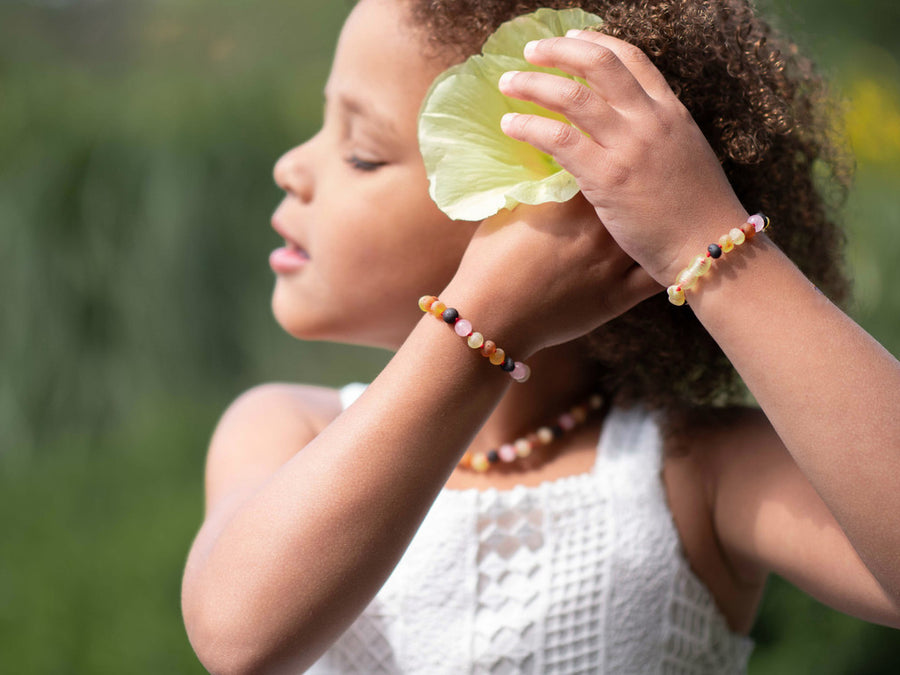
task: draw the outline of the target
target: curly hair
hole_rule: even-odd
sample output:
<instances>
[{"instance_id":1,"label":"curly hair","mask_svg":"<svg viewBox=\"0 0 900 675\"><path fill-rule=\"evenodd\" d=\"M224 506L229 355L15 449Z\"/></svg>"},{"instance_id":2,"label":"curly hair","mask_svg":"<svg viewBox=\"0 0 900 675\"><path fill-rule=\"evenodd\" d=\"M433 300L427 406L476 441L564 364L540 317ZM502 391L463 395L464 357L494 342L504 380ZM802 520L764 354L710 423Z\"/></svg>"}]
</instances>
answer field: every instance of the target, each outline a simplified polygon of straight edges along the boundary
<instances>
[{"instance_id":1,"label":"curly hair","mask_svg":"<svg viewBox=\"0 0 900 675\"><path fill-rule=\"evenodd\" d=\"M428 44L451 63L477 52L488 36L504 21L543 7L559 9L578 7L605 18L601 31L634 44L648 55L706 135L737 195L748 211L762 211L772 218L771 238L827 296L839 304L847 298L849 285L842 267L843 234L834 218L846 196L851 167L836 125L835 105L822 78L792 42L778 35L768 23L756 15L748 0L595 0L577 3L570 0L409 0L412 21L423 30ZM690 310L673 307L662 292L585 338L597 363L600 386L623 404L640 401L649 406L668 409L738 403L746 396L736 371Z\"/></svg>"}]
</instances>

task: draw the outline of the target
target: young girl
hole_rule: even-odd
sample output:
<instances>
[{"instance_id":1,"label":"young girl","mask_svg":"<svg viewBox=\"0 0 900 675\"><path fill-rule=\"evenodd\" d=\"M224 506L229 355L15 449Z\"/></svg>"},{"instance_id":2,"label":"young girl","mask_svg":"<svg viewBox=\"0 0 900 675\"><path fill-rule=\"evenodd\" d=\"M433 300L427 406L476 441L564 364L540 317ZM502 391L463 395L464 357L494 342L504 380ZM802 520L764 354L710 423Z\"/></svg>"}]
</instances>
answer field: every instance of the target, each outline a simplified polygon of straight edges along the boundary
<instances>
[{"instance_id":1,"label":"young girl","mask_svg":"<svg viewBox=\"0 0 900 675\"><path fill-rule=\"evenodd\" d=\"M452 222L431 202L416 133L417 114L430 83L443 69L473 53L499 24L523 12L570 2L360 0L343 27L327 86L324 128L278 161L274 178L286 193L271 222L287 245L272 254L275 317L295 337L389 347L397 354L364 392L282 384L259 386L240 397L223 416L210 444L207 472L207 512L184 571L183 610L189 637L202 662L212 673L387 672L448 673L738 672L744 669L751 645L747 638L767 575L775 571L824 603L867 620L900 627L900 364L829 301L788 258L792 257L825 293L840 295L836 230L814 181L835 158L816 113L817 81L804 63L738 0L667 2L583 2L579 6L604 18L603 30L540 41L525 48L528 61L583 77L587 86L549 74L513 73L498 83L502 93L560 112L582 131L539 116L504 117L503 132L551 154L577 178L582 195L564 204L517 208L480 222ZM717 255L717 245L727 252L695 286L679 274L699 254ZM476 331L513 358L500 368L483 356L493 348L460 338ZM735 369L762 410L721 405L736 402ZM748 215L759 209L772 219L772 229L758 235ZM670 286L688 299L690 307L673 307L664 289Z\"/></svg>"}]
</instances>

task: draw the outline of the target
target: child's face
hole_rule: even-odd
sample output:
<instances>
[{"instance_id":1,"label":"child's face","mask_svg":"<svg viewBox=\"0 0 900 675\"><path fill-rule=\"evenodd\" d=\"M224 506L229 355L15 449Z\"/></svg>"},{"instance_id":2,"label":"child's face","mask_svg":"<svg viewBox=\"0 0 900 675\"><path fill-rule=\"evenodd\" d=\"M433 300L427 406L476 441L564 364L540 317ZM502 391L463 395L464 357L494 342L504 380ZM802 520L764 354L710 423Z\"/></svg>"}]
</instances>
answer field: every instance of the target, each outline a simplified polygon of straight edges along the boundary
<instances>
[{"instance_id":1,"label":"child's face","mask_svg":"<svg viewBox=\"0 0 900 675\"><path fill-rule=\"evenodd\" d=\"M326 90L326 108L323 127L311 140L287 152L275 166L275 180L287 193L273 217L273 225L288 241L309 255L294 257L295 266L276 266L277 280L273 298L274 315L287 331L299 337L392 347L400 345L421 314L416 301L421 295L439 293L451 278L477 224L451 221L432 203L417 140L417 113L428 87L444 65L423 58L421 38L407 24L401 0L362 0L354 9L342 30Z\"/></svg>"}]
</instances>

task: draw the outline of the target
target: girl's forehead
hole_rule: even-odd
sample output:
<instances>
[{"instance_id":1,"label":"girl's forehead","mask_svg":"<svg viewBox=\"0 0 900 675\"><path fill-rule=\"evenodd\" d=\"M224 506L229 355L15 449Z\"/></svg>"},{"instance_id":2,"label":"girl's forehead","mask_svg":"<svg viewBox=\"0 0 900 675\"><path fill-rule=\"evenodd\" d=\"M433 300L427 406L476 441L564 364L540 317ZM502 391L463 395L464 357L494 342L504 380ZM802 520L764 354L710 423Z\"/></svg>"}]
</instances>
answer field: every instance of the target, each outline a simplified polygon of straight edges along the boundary
<instances>
[{"instance_id":1,"label":"girl's forehead","mask_svg":"<svg viewBox=\"0 0 900 675\"><path fill-rule=\"evenodd\" d=\"M396 0L362 0L354 8L341 30L326 90L329 101L343 101L360 113L374 113L383 120L401 128L415 122L419 108L430 84L443 68L437 62L423 57L424 40L421 33L411 24L403 2Z\"/></svg>"}]
</instances>

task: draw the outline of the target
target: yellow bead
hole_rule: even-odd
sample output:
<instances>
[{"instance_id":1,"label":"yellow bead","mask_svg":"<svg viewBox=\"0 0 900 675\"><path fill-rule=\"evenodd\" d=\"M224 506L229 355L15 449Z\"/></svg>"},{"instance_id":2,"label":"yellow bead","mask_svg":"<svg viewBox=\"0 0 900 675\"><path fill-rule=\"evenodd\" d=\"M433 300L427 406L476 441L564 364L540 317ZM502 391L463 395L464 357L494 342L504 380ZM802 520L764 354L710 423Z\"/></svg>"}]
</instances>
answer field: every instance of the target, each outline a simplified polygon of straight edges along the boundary
<instances>
[{"instance_id":1,"label":"yellow bead","mask_svg":"<svg viewBox=\"0 0 900 675\"><path fill-rule=\"evenodd\" d=\"M744 243L745 239L745 234L740 228L734 228L729 232L729 236L733 241L736 246Z\"/></svg>"},{"instance_id":2,"label":"yellow bead","mask_svg":"<svg viewBox=\"0 0 900 675\"><path fill-rule=\"evenodd\" d=\"M695 276L700 277L706 274L709 270L712 264L712 258L705 255L701 255L696 257L690 264L689 269Z\"/></svg>"},{"instance_id":3,"label":"yellow bead","mask_svg":"<svg viewBox=\"0 0 900 675\"><path fill-rule=\"evenodd\" d=\"M489 468L490 464L486 454L481 452L477 452L472 454L471 461L471 465L472 469L478 472L485 472Z\"/></svg>"},{"instance_id":4,"label":"yellow bead","mask_svg":"<svg viewBox=\"0 0 900 675\"><path fill-rule=\"evenodd\" d=\"M536 432L540 442L546 445L553 441L553 434L552 430L548 427L541 427Z\"/></svg>"},{"instance_id":5,"label":"yellow bead","mask_svg":"<svg viewBox=\"0 0 900 675\"><path fill-rule=\"evenodd\" d=\"M419 308L424 312L428 312L430 307L437 299L435 296L430 295L426 295L421 297L418 302Z\"/></svg>"},{"instance_id":6,"label":"yellow bead","mask_svg":"<svg viewBox=\"0 0 900 675\"><path fill-rule=\"evenodd\" d=\"M467 339L468 346L473 349L477 349L481 348L484 343L484 338L482 334L478 332L473 332Z\"/></svg>"},{"instance_id":7,"label":"yellow bead","mask_svg":"<svg viewBox=\"0 0 900 675\"><path fill-rule=\"evenodd\" d=\"M674 285L667 288L667 292L669 297L669 300L673 305L680 306L684 304L686 300L685 295L683 290L676 285Z\"/></svg>"},{"instance_id":8,"label":"yellow bead","mask_svg":"<svg viewBox=\"0 0 900 675\"><path fill-rule=\"evenodd\" d=\"M505 361L506 357L505 351L501 348L498 347L494 353L490 355L489 359L491 364L496 365L500 365Z\"/></svg>"},{"instance_id":9,"label":"yellow bead","mask_svg":"<svg viewBox=\"0 0 900 675\"><path fill-rule=\"evenodd\" d=\"M690 268L686 268L676 277L676 286L680 286L682 290L688 290L694 287L698 281L698 277L694 274Z\"/></svg>"},{"instance_id":10,"label":"yellow bead","mask_svg":"<svg viewBox=\"0 0 900 675\"><path fill-rule=\"evenodd\" d=\"M514 445L516 453L519 458L525 458L531 455L532 449L532 443L525 438L521 438L516 441Z\"/></svg>"},{"instance_id":11,"label":"yellow bead","mask_svg":"<svg viewBox=\"0 0 900 675\"><path fill-rule=\"evenodd\" d=\"M440 319L442 313L448 308L444 303L439 300L435 300L432 304L430 308L429 312Z\"/></svg>"},{"instance_id":12,"label":"yellow bead","mask_svg":"<svg viewBox=\"0 0 900 675\"><path fill-rule=\"evenodd\" d=\"M724 253L730 252L734 247L734 243L732 239L729 235L723 235L718 241L718 243Z\"/></svg>"}]
</instances>

